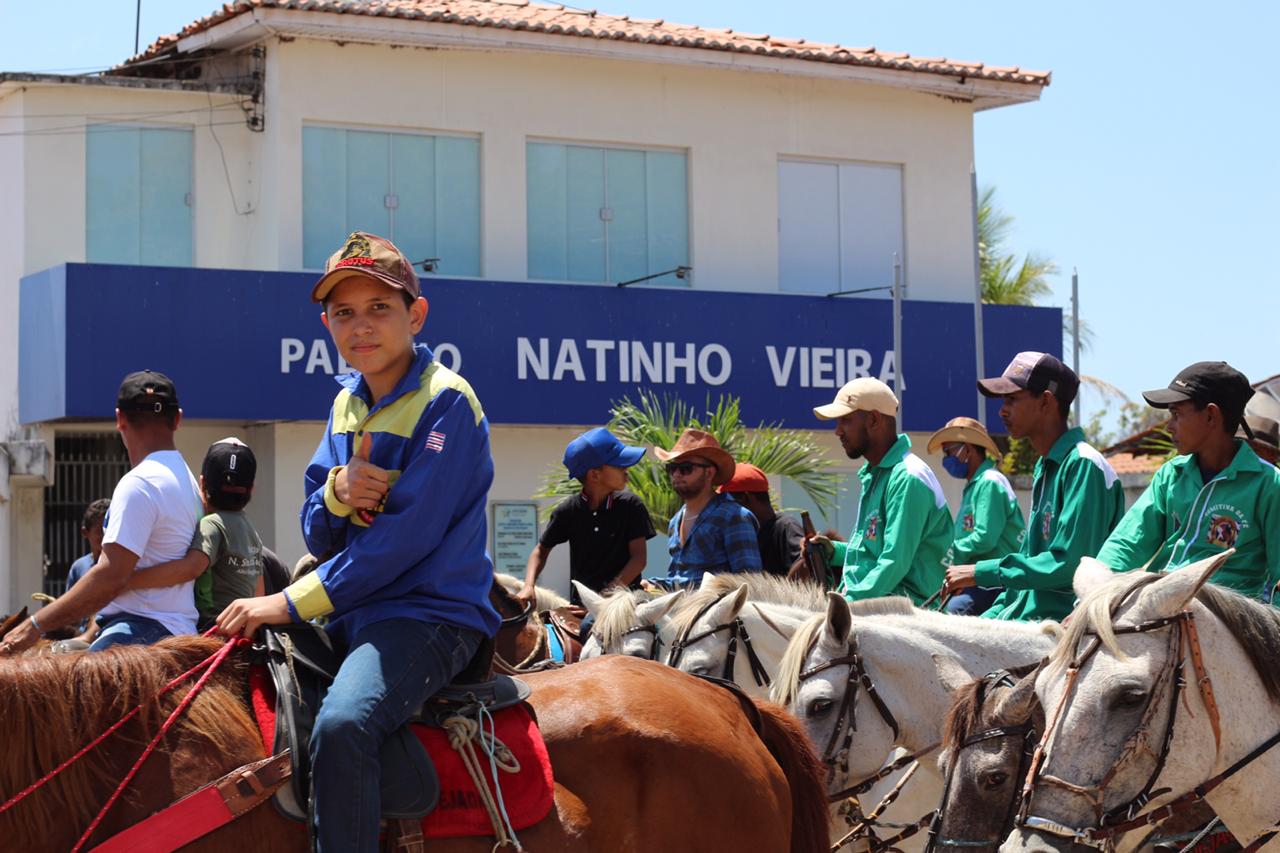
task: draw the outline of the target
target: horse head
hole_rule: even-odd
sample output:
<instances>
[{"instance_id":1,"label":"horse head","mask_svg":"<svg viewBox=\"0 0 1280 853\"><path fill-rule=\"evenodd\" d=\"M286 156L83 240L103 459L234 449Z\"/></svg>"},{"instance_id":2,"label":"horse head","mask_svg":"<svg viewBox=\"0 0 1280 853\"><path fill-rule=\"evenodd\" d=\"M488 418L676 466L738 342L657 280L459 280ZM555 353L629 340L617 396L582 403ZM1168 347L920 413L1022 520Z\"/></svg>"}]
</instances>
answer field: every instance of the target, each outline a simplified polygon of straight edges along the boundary
<instances>
[{"instance_id":1,"label":"horse head","mask_svg":"<svg viewBox=\"0 0 1280 853\"><path fill-rule=\"evenodd\" d=\"M686 591L682 590L655 597L642 590L617 590L602 596L578 582L573 581L588 614L595 618L591 635L582 648L581 660L606 654L621 654L653 660L660 659L663 621L672 607L683 598Z\"/></svg>"}]
</instances>

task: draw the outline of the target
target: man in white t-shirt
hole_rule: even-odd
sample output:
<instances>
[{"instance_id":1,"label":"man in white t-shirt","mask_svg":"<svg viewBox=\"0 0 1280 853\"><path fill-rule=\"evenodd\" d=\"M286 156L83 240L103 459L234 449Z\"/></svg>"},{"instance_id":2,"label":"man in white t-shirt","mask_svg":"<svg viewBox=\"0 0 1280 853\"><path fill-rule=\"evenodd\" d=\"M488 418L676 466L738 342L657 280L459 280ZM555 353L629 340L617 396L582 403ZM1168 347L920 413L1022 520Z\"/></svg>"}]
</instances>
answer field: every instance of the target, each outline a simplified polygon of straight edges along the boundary
<instances>
[{"instance_id":1,"label":"man in white t-shirt","mask_svg":"<svg viewBox=\"0 0 1280 853\"><path fill-rule=\"evenodd\" d=\"M202 511L197 483L173 442L182 415L174 385L164 374L144 370L127 375L120 387L116 412L117 426L133 467L116 485L106 520L102 552L97 562L72 589L5 636L0 645L0 654L18 652L35 643L45 632L71 625L96 611L101 629L91 651L123 644L149 644L172 634L194 633L197 619L192 581L165 588L124 590L132 571L177 559L187 552Z\"/></svg>"}]
</instances>

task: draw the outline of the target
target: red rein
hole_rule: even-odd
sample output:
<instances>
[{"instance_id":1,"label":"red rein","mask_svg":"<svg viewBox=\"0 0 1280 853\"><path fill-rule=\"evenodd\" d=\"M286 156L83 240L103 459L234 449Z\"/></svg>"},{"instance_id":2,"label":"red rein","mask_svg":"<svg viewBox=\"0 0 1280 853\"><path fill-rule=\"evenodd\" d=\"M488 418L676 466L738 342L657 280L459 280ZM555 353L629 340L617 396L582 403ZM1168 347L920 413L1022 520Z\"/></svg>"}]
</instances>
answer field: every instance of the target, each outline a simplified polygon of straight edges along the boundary
<instances>
[{"instance_id":1,"label":"red rein","mask_svg":"<svg viewBox=\"0 0 1280 853\"><path fill-rule=\"evenodd\" d=\"M177 676L158 691L155 698L163 696L204 670L194 685L169 715L160 728L73 847L71 853L79 853L107 814L167 732L200 693L212 675L235 649L248 643L248 639L237 637L228 639L224 645L204 660ZM142 711L146 703L137 705L123 717L77 752L39 779L0 805L0 815L9 810L54 778L105 740Z\"/></svg>"}]
</instances>

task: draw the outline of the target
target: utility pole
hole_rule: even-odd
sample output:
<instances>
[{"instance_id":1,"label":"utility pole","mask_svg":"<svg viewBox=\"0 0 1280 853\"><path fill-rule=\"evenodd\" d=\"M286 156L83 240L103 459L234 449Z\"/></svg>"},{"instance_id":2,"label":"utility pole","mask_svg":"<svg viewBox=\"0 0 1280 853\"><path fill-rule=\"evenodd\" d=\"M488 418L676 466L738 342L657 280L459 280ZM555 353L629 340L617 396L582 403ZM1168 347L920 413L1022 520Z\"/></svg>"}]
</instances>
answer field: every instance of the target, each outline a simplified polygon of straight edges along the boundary
<instances>
[{"instance_id":1,"label":"utility pole","mask_svg":"<svg viewBox=\"0 0 1280 853\"><path fill-rule=\"evenodd\" d=\"M974 318L974 335L976 362L976 377L981 380L985 375L984 335L979 226L979 200L975 166L971 161L971 196L973 235ZM977 402L977 419L985 428L987 421L987 406L985 398L980 391L975 391Z\"/></svg>"},{"instance_id":2,"label":"utility pole","mask_svg":"<svg viewBox=\"0 0 1280 853\"><path fill-rule=\"evenodd\" d=\"M1073 346L1073 368L1078 378L1080 375L1080 320L1078 282L1078 270L1073 267L1072 282L1072 324ZM1082 425L1082 403L1078 389L1074 403L1076 424Z\"/></svg>"},{"instance_id":3,"label":"utility pole","mask_svg":"<svg viewBox=\"0 0 1280 853\"><path fill-rule=\"evenodd\" d=\"M134 56L138 55L140 47L140 10L142 0L136 0L135 21L135 39Z\"/></svg>"},{"instance_id":4,"label":"utility pole","mask_svg":"<svg viewBox=\"0 0 1280 853\"><path fill-rule=\"evenodd\" d=\"M895 251L894 256L892 297L893 303L893 333L895 390L899 401L898 415L900 428L905 432L903 409L906 386L902 357L902 332L901 327L902 319L903 297L902 264L899 255Z\"/></svg>"}]
</instances>

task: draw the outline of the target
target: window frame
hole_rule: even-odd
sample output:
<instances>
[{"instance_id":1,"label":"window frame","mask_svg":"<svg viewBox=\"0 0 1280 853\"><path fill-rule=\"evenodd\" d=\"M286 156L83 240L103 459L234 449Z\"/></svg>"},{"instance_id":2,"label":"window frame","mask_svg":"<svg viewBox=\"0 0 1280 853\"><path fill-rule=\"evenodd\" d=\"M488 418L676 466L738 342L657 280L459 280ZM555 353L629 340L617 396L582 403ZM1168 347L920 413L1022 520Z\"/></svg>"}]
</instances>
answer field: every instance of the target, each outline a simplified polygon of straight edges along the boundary
<instances>
[{"instance_id":1,"label":"window frame","mask_svg":"<svg viewBox=\"0 0 1280 853\"><path fill-rule=\"evenodd\" d=\"M608 222L606 222L604 251L606 278L598 281L535 277L530 274L528 262L529 256L529 224L528 220L529 190L528 150L530 144L544 144L604 151L613 150L650 153L682 154L685 161L685 185L684 192L686 227L686 262L682 265L694 269L693 210L693 195L692 150L690 146L609 142L533 135L527 135L524 140L524 199L526 215L525 228L525 280L531 283L615 287L618 279L610 277L609 263ZM651 281L642 284L665 288L693 289L693 282L690 277L673 283L655 284ZM605 198L608 199L608 174L607 167L604 176Z\"/></svg>"},{"instance_id":2,"label":"window frame","mask_svg":"<svg viewBox=\"0 0 1280 853\"><path fill-rule=\"evenodd\" d=\"M84 218L83 222L84 246L83 256L86 263L116 263L109 261L94 260L89 257L89 155L90 138L97 128L107 127L143 131L177 131L186 133L190 143L187 154L189 158L188 186L184 194L184 203L189 211L190 227L189 239L190 257L185 267L194 268L198 266L198 249L196 237L198 232L196 135L195 131L201 126L193 123L140 121L136 120L114 121L107 118L98 121L91 115L86 115L84 129L84 154L82 160L84 164ZM141 256L140 244L138 266L174 266L170 264L159 265L146 262ZM141 209L138 213L139 234L141 234ZM141 169L138 176L141 181Z\"/></svg>"},{"instance_id":3,"label":"window frame","mask_svg":"<svg viewBox=\"0 0 1280 853\"><path fill-rule=\"evenodd\" d=\"M781 168L783 163L835 166L837 170L836 198L837 206L837 239L839 290L844 287L843 223L840 217L839 166L865 166L881 168L888 167L897 169L900 176L899 198L901 218L899 225L901 236L899 264L901 268L901 283L905 299L909 290L909 268L908 263L909 249L908 236L907 163L903 161L885 161L857 158L836 158L811 155L780 154L776 157L775 180L778 188L776 218L776 231L778 238L776 292L785 295L807 296L824 295L811 292L783 289L782 264L782 247ZM891 292L887 291L858 294L858 298L892 299Z\"/></svg>"},{"instance_id":4,"label":"window frame","mask_svg":"<svg viewBox=\"0 0 1280 853\"><path fill-rule=\"evenodd\" d=\"M305 221L306 211L304 162L301 154L304 134L308 128L387 135L389 147L393 135L474 140L477 144L478 200L477 271L475 275L461 275L420 272L422 276L431 275L441 278L475 281L486 280L485 269L486 264L484 134L479 131L441 130L426 128L407 128L382 125L367 125L326 121L302 120L299 135L299 206L301 213L302 233L299 240L299 270L314 273L323 273L323 267L306 267L305 249ZM389 180L394 187L394 162L388 157ZM395 211L391 210L392 231L394 235ZM335 243L335 251L339 246Z\"/></svg>"}]
</instances>

